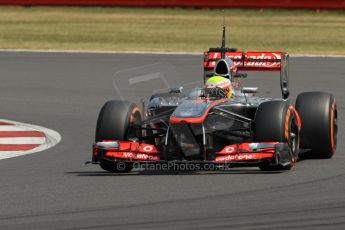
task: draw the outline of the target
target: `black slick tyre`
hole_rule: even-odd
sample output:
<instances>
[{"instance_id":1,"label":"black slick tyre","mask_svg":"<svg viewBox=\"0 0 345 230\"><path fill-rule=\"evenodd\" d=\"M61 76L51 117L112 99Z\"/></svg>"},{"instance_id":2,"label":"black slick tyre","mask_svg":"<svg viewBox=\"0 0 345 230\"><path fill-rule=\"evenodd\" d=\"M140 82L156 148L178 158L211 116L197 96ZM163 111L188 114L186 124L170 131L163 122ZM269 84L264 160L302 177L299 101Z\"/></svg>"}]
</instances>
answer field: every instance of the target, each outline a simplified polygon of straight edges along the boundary
<instances>
[{"instance_id":1,"label":"black slick tyre","mask_svg":"<svg viewBox=\"0 0 345 230\"><path fill-rule=\"evenodd\" d=\"M140 111L134 103L125 101L114 101L109 101L104 104L100 112L98 117L96 130L95 141L97 142L107 140L128 140L134 138L141 138L141 128L140 130L141 116ZM100 167L105 170L109 172L121 173L122 172L129 172L133 167L131 163L125 162L113 162L105 160L100 160Z\"/></svg>"},{"instance_id":2,"label":"black slick tyre","mask_svg":"<svg viewBox=\"0 0 345 230\"><path fill-rule=\"evenodd\" d=\"M285 166L279 166L271 165L268 163L264 163L258 167L263 171L280 170L287 170L291 169L294 165L297 159L299 151L299 130L298 123L295 112L289 102L285 101L280 101L270 101L260 104L256 112L255 118L254 141L259 142L287 142L292 153L292 158L289 165Z\"/></svg>"},{"instance_id":3,"label":"black slick tyre","mask_svg":"<svg viewBox=\"0 0 345 230\"><path fill-rule=\"evenodd\" d=\"M306 92L298 95L296 102L296 109L301 119L302 126L301 129L301 148L307 149L311 149L311 152L304 154L304 158L318 158L322 159L331 158L334 154L336 150L338 126L337 119L338 115L336 101L332 94L321 92Z\"/></svg>"},{"instance_id":4,"label":"black slick tyre","mask_svg":"<svg viewBox=\"0 0 345 230\"><path fill-rule=\"evenodd\" d=\"M139 129L135 130L135 125L140 125L141 120L141 116L139 108L135 104L131 102L123 101L109 101L104 104L100 112L98 117L96 130L95 141L110 140L127 140L130 138L134 138L140 135Z\"/></svg>"}]
</instances>

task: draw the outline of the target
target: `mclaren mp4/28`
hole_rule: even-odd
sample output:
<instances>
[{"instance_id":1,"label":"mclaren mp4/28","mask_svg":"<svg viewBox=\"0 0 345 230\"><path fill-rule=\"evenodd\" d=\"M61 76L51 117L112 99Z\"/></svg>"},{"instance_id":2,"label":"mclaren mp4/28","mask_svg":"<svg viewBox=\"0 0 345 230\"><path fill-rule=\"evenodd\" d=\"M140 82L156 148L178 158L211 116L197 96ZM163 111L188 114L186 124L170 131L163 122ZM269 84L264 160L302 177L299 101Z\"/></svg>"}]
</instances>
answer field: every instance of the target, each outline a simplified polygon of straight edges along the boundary
<instances>
[{"instance_id":1,"label":"mclaren mp4/28","mask_svg":"<svg viewBox=\"0 0 345 230\"><path fill-rule=\"evenodd\" d=\"M212 76L216 75L228 78L231 82L234 95L228 97L218 86L211 90L205 87L201 87L193 90L187 95L183 94L181 88L174 88L165 93L159 93L152 95L144 111L133 102L112 100L105 103L100 111L97 123L96 134L91 163L98 164L105 170L111 172L129 172L136 163L147 164L179 163L200 164L212 164L219 167L254 166L258 167L262 170L287 170L292 168L301 153L314 158L331 158L336 151L337 137L337 107L335 98L332 94L323 92L304 92L298 95L294 107L289 98L288 69L288 54L281 52L246 52L225 48L224 41L225 33L223 29L223 43L221 48L210 48L204 55L204 83ZM280 75L280 83L282 98L260 98L255 95L257 88L251 87L242 87L239 80L246 77L245 71L277 71ZM232 72L233 66L238 70Z\"/></svg>"}]
</instances>

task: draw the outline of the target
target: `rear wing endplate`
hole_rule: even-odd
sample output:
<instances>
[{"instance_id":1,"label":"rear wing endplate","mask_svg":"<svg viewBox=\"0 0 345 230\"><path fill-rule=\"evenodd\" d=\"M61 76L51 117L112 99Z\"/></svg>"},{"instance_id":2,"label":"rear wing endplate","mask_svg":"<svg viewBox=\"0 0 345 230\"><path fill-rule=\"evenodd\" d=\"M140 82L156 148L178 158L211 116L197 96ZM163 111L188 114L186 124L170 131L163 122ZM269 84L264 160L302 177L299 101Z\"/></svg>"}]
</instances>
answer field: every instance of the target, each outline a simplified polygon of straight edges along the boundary
<instances>
[{"instance_id":1,"label":"rear wing endplate","mask_svg":"<svg viewBox=\"0 0 345 230\"><path fill-rule=\"evenodd\" d=\"M231 59L234 63L238 71L273 71L280 72L280 81L282 93L282 97L286 100L289 96L288 68L289 55L283 52L245 52L241 51L227 52L222 52L222 50L217 51L217 50L212 49L209 51L204 53L204 79L205 83L209 76L214 75L214 69L217 61L223 57L227 57Z\"/></svg>"}]
</instances>

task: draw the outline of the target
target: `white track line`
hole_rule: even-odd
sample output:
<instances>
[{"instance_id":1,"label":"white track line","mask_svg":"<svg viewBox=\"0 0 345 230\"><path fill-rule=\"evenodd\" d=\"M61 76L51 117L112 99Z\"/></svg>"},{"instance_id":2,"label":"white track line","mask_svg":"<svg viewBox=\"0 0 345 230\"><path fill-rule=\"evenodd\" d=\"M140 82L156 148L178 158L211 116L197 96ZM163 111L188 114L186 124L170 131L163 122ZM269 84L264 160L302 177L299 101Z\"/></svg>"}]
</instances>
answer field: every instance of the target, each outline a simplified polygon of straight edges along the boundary
<instances>
[{"instance_id":1,"label":"white track line","mask_svg":"<svg viewBox=\"0 0 345 230\"><path fill-rule=\"evenodd\" d=\"M0 144L43 144L45 141L45 137L9 137L11 138L8 137L4 138L0 138Z\"/></svg>"},{"instance_id":2,"label":"white track line","mask_svg":"<svg viewBox=\"0 0 345 230\"><path fill-rule=\"evenodd\" d=\"M0 151L1 156L0 160L10 158L19 156L23 155L23 153L22 155L23 151Z\"/></svg>"},{"instance_id":3,"label":"white track line","mask_svg":"<svg viewBox=\"0 0 345 230\"><path fill-rule=\"evenodd\" d=\"M0 49L0 52L13 52L34 53L56 53L77 54L140 54L161 55L194 55L192 56L199 55L203 55L203 53L201 52L172 52L156 51L158 52L150 51L104 51L82 50L42 50L36 49L32 50L22 49ZM290 54L291 57L314 57L335 58L345 58L345 55L337 55L319 54L321 55L315 54Z\"/></svg>"},{"instance_id":4,"label":"white track line","mask_svg":"<svg viewBox=\"0 0 345 230\"><path fill-rule=\"evenodd\" d=\"M0 125L0 132L3 131L23 131L23 128L21 126L11 125ZM27 130L29 131L32 130L30 131L35 131L34 129L30 129L28 126Z\"/></svg>"},{"instance_id":5,"label":"white track line","mask_svg":"<svg viewBox=\"0 0 345 230\"><path fill-rule=\"evenodd\" d=\"M1 126L0 127L11 128L14 130L12 131L18 131L13 127L17 126L20 130L33 130L43 132L45 135L45 137L31 137L34 141L39 142L40 146L37 147L33 149L26 151L1 151L0 158L0 160L14 157L26 155L45 150L50 148L58 144L61 140L61 135L57 132L53 130L43 127L35 125L19 122L9 120L1 119L0 121L6 122L9 123L14 124L14 126L7 125ZM3 140L8 138L0 138L0 140L2 139ZM17 137L15 138L10 138L13 139L17 139ZM22 139L21 136L20 139ZM43 140L43 142L40 141Z\"/></svg>"}]
</instances>

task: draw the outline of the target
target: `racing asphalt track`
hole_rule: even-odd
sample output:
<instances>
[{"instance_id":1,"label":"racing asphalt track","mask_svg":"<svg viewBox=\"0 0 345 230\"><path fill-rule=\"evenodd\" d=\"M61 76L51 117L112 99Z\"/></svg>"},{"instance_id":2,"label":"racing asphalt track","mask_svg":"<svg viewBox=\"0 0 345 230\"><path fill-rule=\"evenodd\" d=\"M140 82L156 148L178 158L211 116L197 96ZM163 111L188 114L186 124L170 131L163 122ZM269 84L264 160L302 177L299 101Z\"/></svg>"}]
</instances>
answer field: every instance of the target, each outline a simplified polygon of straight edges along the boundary
<instances>
[{"instance_id":1,"label":"racing asphalt track","mask_svg":"<svg viewBox=\"0 0 345 230\"><path fill-rule=\"evenodd\" d=\"M106 100L117 97L114 88L114 72L138 66L145 66L123 72L147 76L147 72L162 73L159 65L148 66L162 61L165 70L164 78L175 74L175 80L186 82L200 81L202 74L202 57L185 55L111 54L18 53L0 52L0 118L8 119L40 125L59 131L63 141L53 148L42 152L0 161L0 229L204 229L345 229L345 156L344 151L345 89L345 58L291 58L290 72L292 99L296 98L299 92L311 90L321 90L333 92L337 98L339 117L338 151L332 160L305 160L298 163L293 170L280 173L264 173L256 169L235 169L231 171L222 172L175 173L171 172L138 172L122 175L105 173L96 165L83 165L90 157L97 116L100 108ZM265 77L254 75L245 81L248 86L257 84L266 89L261 91L265 94L279 92L278 81L270 76ZM148 97L142 87L138 87L137 95ZM133 96L132 91L124 90L125 97ZM159 81L154 81L149 84L155 86Z\"/></svg>"}]
</instances>

